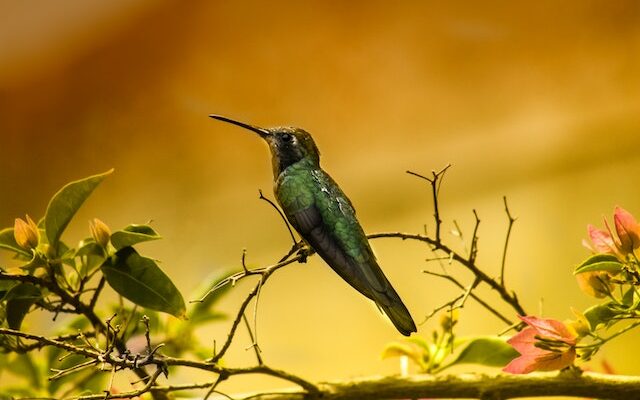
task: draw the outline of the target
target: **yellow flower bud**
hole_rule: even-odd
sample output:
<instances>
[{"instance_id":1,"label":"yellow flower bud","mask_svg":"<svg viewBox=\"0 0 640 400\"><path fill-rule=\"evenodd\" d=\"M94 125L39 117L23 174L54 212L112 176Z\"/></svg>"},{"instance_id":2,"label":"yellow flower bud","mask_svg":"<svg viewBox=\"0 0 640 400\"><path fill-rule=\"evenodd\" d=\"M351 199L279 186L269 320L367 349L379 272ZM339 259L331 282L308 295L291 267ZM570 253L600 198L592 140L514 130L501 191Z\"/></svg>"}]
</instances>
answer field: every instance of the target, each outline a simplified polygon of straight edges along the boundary
<instances>
[{"instance_id":1,"label":"yellow flower bud","mask_svg":"<svg viewBox=\"0 0 640 400\"><path fill-rule=\"evenodd\" d=\"M97 218L95 218L89 222L91 235L96 242L105 249L108 244L111 236L111 232L108 226L103 222Z\"/></svg>"},{"instance_id":2,"label":"yellow flower bud","mask_svg":"<svg viewBox=\"0 0 640 400\"><path fill-rule=\"evenodd\" d=\"M14 229L14 237L18 245L23 248L29 250L36 248L38 245L40 236L38 228L34 221L26 214L26 221L19 218L15 218Z\"/></svg>"}]
</instances>

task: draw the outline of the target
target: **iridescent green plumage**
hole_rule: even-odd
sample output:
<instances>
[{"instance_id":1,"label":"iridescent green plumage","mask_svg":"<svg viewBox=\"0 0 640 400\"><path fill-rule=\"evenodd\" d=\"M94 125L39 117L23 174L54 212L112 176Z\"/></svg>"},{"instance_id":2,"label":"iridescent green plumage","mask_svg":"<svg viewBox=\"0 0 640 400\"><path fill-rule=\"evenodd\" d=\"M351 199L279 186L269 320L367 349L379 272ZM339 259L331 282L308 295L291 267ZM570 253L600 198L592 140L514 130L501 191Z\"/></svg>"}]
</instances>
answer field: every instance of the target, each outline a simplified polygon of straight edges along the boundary
<instances>
[{"instance_id":1,"label":"iridescent green plumage","mask_svg":"<svg viewBox=\"0 0 640 400\"><path fill-rule=\"evenodd\" d=\"M334 180L320 167L318 150L310 134L298 128L282 127L265 129L242 123L223 117L211 115L211 117L238 125L255 132L268 142L271 151L274 180L274 193L288 220L303 238L344 280L361 293L375 302L385 313L402 334L407 335L416 331L416 326L407 309L394 289L381 270L371 249L366 236L357 219L352 204Z\"/></svg>"}]
</instances>

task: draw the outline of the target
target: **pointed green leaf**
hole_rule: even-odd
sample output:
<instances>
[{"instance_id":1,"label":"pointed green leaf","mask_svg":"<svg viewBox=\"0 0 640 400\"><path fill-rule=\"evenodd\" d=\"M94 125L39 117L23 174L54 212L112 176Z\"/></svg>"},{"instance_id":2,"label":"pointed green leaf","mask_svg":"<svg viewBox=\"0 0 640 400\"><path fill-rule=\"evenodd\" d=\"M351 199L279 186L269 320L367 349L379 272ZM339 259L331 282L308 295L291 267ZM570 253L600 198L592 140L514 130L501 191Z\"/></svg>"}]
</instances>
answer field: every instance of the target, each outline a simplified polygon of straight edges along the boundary
<instances>
[{"instance_id":1,"label":"pointed green leaf","mask_svg":"<svg viewBox=\"0 0 640 400\"><path fill-rule=\"evenodd\" d=\"M118 293L134 303L146 308L171 314L177 317L184 318L186 309L183 297L170 279L158 266L154 260L141 256L131 247L125 247L117 252L114 256L105 261L101 268L110 286Z\"/></svg>"},{"instance_id":2,"label":"pointed green leaf","mask_svg":"<svg viewBox=\"0 0 640 400\"><path fill-rule=\"evenodd\" d=\"M41 293L39 288L29 283L21 283L11 288L4 297L7 302L6 307L7 321L10 328L19 330L22 322L31 307L37 300L41 298Z\"/></svg>"},{"instance_id":3,"label":"pointed green leaf","mask_svg":"<svg viewBox=\"0 0 640 400\"><path fill-rule=\"evenodd\" d=\"M105 177L112 173L113 169L104 173L92 176L67 184L54 195L49 204L45 213L44 224L47 238L49 243L55 246L63 232L80 207L89 196Z\"/></svg>"},{"instance_id":4,"label":"pointed green leaf","mask_svg":"<svg viewBox=\"0 0 640 400\"><path fill-rule=\"evenodd\" d=\"M623 265L616 256L609 254L597 254L590 257L585 261L578 266L574 271L574 275L580 273L598 271L605 271L615 273L619 272L623 269Z\"/></svg>"},{"instance_id":5,"label":"pointed green leaf","mask_svg":"<svg viewBox=\"0 0 640 400\"><path fill-rule=\"evenodd\" d=\"M14 228L6 228L0 231L0 248L8 250L19 254L26 257L31 257L31 252L24 249L17 244L15 240L14 233Z\"/></svg>"},{"instance_id":6,"label":"pointed green leaf","mask_svg":"<svg viewBox=\"0 0 640 400\"><path fill-rule=\"evenodd\" d=\"M488 337L479 337L472 339L469 343L459 354L454 361L450 363L447 367L452 365L465 363L470 364L477 364L494 367L503 367L520 354L503 339L498 337L486 336Z\"/></svg>"},{"instance_id":7,"label":"pointed green leaf","mask_svg":"<svg viewBox=\"0 0 640 400\"><path fill-rule=\"evenodd\" d=\"M122 248L146 241L157 240L161 238L154 229L147 225L142 225L132 224L119 231L114 232L111 236L111 244L118 250Z\"/></svg>"}]
</instances>

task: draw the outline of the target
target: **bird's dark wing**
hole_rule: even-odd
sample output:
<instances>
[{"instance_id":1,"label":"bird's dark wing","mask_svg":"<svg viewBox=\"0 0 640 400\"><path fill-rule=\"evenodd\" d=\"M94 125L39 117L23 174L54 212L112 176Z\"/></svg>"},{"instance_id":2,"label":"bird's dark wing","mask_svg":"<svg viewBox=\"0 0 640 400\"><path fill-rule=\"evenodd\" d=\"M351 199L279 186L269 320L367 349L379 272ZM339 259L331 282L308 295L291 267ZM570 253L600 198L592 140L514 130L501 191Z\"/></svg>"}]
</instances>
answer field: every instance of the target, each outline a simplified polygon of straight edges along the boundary
<instances>
[{"instance_id":1,"label":"bird's dark wing","mask_svg":"<svg viewBox=\"0 0 640 400\"><path fill-rule=\"evenodd\" d=\"M359 270L351 258L344 250L344 244L337 239L332 231L332 226L324 223L320 212L315 205L306 208L289 214L288 219L293 226L304 239L325 261L337 273L352 286L364 295L375 300L374 295L371 290L372 283L380 289L382 284L376 279L370 283L361 270Z\"/></svg>"},{"instance_id":2,"label":"bird's dark wing","mask_svg":"<svg viewBox=\"0 0 640 400\"><path fill-rule=\"evenodd\" d=\"M330 177L323 171L316 170L311 172L311 179L299 179L294 186L284 178L276 188L276 194L290 223L306 241L340 277L361 293L375 302L389 317L401 333L407 335L417 329L407 309L379 266L371 249L365 234L356 218L354 209L346 196ZM292 181L297 176L289 176Z\"/></svg>"}]
</instances>

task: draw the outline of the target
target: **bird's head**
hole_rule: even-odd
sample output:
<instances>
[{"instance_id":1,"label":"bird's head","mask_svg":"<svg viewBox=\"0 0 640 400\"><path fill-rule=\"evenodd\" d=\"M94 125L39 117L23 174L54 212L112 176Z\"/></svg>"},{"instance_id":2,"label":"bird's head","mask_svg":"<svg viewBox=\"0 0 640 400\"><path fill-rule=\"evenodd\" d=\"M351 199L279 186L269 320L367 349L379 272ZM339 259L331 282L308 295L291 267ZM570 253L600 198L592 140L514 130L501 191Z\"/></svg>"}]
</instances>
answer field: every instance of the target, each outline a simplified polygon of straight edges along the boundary
<instances>
[{"instance_id":1,"label":"bird's head","mask_svg":"<svg viewBox=\"0 0 640 400\"><path fill-rule=\"evenodd\" d=\"M289 166L306 158L315 165L319 167L319 151L313 139L310 134L302 129L294 127L284 127L262 128L247 124L217 115L211 115L209 117L222 121L236 125L252 131L260 136L268 143L271 153L273 170L275 179Z\"/></svg>"}]
</instances>

